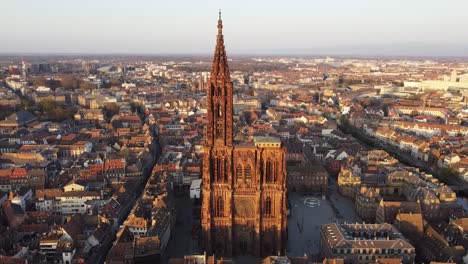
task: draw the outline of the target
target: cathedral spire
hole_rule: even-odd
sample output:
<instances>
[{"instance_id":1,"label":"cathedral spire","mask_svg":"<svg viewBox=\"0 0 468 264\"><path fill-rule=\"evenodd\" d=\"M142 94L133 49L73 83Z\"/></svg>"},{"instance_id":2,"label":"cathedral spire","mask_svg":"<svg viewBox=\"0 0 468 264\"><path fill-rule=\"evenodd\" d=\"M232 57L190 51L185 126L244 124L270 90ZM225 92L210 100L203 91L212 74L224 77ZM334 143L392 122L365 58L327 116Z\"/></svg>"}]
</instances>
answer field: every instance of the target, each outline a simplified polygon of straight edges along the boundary
<instances>
[{"instance_id":1,"label":"cathedral spire","mask_svg":"<svg viewBox=\"0 0 468 264\"><path fill-rule=\"evenodd\" d=\"M227 62L226 54L225 50L223 32L222 33L223 28L223 25L221 17L221 10L219 10L218 29L217 40L213 62L212 70L211 74L215 76L219 75L223 75L227 77L227 81L230 81L229 75L229 70Z\"/></svg>"},{"instance_id":2,"label":"cathedral spire","mask_svg":"<svg viewBox=\"0 0 468 264\"><path fill-rule=\"evenodd\" d=\"M223 26L221 16L221 11L219 11L218 30L212 68L210 76L210 84L207 88L209 119L209 123L207 126L207 144L210 145L214 144L228 146L232 146L232 138L233 134L232 129L233 124L232 113L232 98L233 86L230 79L230 75L222 30Z\"/></svg>"},{"instance_id":3,"label":"cathedral spire","mask_svg":"<svg viewBox=\"0 0 468 264\"><path fill-rule=\"evenodd\" d=\"M219 11L218 27L218 36L221 35L222 35L222 28L223 28L221 16L221 8Z\"/></svg>"}]
</instances>

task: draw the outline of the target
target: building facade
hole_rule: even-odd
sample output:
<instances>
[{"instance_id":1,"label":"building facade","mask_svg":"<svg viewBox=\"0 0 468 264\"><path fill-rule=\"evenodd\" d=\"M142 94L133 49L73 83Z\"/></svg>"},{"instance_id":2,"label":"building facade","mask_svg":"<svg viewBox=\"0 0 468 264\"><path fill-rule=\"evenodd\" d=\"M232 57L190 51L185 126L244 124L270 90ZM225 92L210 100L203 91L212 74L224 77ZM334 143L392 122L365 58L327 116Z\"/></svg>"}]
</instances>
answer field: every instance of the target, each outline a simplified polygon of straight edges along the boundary
<instances>
[{"instance_id":1,"label":"building facade","mask_svg":"<svg viewBox=\"0 0 468 264\"><path fill-rule=\"evenodd\" d=\"M355 208L357 213L362 219L368 223L372 223L376 222L376 212L380 202L382 198L379 193L379 189L377 188L361 186L360 190L357 194L355 200Z\"/></svg>"},{"instance_id":2,"label":"building facade","mask_svg":"<svg viewBox=\"0 0 468 264\"><path fill-rule=\"evenodd\" d=\"M45 189L43 190L36 190L36 198L35 202L36 210L41 211L51 211L58 214L63 215L72 215L77 213L81 214L85 214L93 207L91 204L92 202L100 204L102 199L100 193L92 191L73 191L65 192L60 189Z\"/></svg>"},{"instance_id":3,"label":"building facade","mask_svg":"<svg viewBox=\"0 0 468 264\"><path fill-rule=\"evenodd\" d=\"M204 150L202 185L202 230L204 247L207 253L219 256L246 255L261 256L283 254L285 249L287 232L286 199L286 151L279 140L274 138L258 138L253 142L245 142L237 144L233 143L233 86L230 77L222 32L223 24L220 16L218 23L218 31L216 47L210 79L207 88L208 123L206 127L206 136Z\"/></svg>"},{"instance_id":4,"label":"building facade","mask_svg":"<svg viewBox=\"0 0 468 264\"><path fill-rule=\"evenodd\" d=\"M320 232L321 236L320 243L320 251L323 257L327 259L343 259L345 264L357 264L378 263L384 259L399 259L399 263L408 264L414 263L415 257L415 249L399 231L393 226L387 223L381 224L338 224L337 223L322 225Z\"/></svg>"},{"instance_id":5,"label":"building facade","mask_svg":"<svg viewBox=\"0 0 468 264\"><path fill-rule=\"evenodd\" d=\"M307 164L305 165L300 165L292 166L288 167L287 184L288 191L319 194L323 195L326 194L328 186L328 180L329 176L326 170L322 166L312 165Z\"/></svg>"}]
</instances>

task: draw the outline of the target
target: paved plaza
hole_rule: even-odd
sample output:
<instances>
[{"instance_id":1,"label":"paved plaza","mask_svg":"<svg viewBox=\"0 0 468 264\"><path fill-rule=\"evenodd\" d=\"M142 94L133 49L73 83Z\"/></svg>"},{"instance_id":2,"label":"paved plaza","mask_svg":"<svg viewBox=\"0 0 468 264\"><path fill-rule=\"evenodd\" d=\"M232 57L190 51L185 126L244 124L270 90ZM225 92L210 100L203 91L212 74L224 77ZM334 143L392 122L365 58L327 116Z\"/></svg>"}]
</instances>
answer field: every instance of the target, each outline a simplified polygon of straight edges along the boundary
<instances>
[{"instance_id":1,"label":"paved plaza","mask_svg":"<svg viewBox=\"0 0 468 264\"><path fill-rule=\"evenodd\" d=\"M298 193L290 193L288 198L291 206L290 215L288 219L288 238L287 255L292 256L304 256L305 253L313 259L319 253L320 227L323 224L337 222L361 222L361 220L356 214L354 210L354 205L352 201L339 195L336 190L336 184L332 182L330 188L331 195L326 198L314 196L304 196Z\"/></svg>"},{"instance_id":2,"label":"paved plaza","mask_svg":"<svg viewBox=\"0 0 468 264\"><path fill-rule=\"evenodd\" d=\"M177 219L176 224L174 230L172 230L171 237L167 246L166 251L161 261L166 264L169 259L169 256L173 258L182 258L186 255L198 254L201 252L199 244L197 239L192 236L192 232L194 224L198 227L198 224L195 224L197 220L193 218L192 212L193 206L192 201L186 193L185 195L177 197Z\"/></svg>"}]
</instances>

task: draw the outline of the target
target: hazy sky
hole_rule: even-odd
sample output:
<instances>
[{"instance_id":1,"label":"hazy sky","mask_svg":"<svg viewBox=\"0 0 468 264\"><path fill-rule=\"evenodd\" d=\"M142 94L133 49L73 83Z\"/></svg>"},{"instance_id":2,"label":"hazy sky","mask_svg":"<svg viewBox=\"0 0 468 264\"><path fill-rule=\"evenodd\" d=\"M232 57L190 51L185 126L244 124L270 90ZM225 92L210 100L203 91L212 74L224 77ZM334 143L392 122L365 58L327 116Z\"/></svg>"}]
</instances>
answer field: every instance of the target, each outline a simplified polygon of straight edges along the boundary
<instances>
[{"instance_id":1,"label":"hazy sky","mask_svg":"<svg viewBox=\"0 0 468 264\"><path fill-rule=\"evenodd\" d=\"M468 0L268 0L234 0L228 1L198 0L11 0L0 0L1 11L0 18L0 53L20 52L47 53L152 53L156 54L175 53L193 53L210 54L214 50L218 8L222 8L227 52L233 54L250 53L304 53L308 54L427 55L445 55L468 56Z\"/></svg>"}]
</instances>

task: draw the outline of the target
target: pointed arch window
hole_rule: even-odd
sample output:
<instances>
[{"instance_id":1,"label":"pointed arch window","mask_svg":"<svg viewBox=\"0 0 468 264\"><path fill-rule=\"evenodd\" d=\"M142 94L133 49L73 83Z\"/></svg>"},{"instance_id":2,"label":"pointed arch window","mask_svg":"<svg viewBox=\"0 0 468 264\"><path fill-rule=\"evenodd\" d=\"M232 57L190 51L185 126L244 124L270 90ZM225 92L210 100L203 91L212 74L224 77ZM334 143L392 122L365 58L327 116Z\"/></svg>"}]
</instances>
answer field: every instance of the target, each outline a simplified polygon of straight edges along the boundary
<instances>
[{"instance_id":1,"label":"pointed arch window","mask_svg":"<svg viewBox=\"0 0 468 264\"><path fill-rule=\"evenodd\" d=\"M272 215L272 201L270 197L268 197L265 199L264 210L264 216L269 217Z\"/></svg>"},{"instance_id":2,"label":"pointed arch window","mask_svg":"<svg viewBox=\"0 0 468 264\"><path fill-rule=\"evenodd\" d=\"M241 164L238 164L236 168L236 181L238 182L242 182L243 180L243 168Z\"/></svg>"},{"instance_id":3,"label":"pointed arch window","mask_svg":"<svg viewBox=\"0 0 468 264\"><path fill-rule=\"evenodd\" d=\"M223 161L223 175L222 173L223 177L223 180L224 182L228 182L228 161L227 159L223 159L224 163Z\"/></svg>"},{"instance_id":4,"label":"pointed arch window","mask_svg":"<svg viewBox=\"0 0 468 264\"><path fill-rule=\"evenodd\" d=\"M245 176L245 181L247 184L251 182L252 174L252 168L250 164L249 164L245 166L245 172L244 170Z\"/></svg>"},{"instance_id":5,"label":"pointed arch window","mask_svg":"<svg viewBox=\"0 0 468 264\"><path fill-rule=\"evenodd\" d=\"M223 197L220 196L216 198L215 205L215 212L214 212L216 217L223 217L224 215L224 201Z\"/></svg>"},{"instance_id":6,"label":"pointed arch window","mask_svg":"<svg viewBox=\"0 0 468 264\"><path fill-rule=\"evenodd\" d=\"M222 96L222 88L220 87L218 87L217 95L220 96Z\"/></svg>"},{"instance_id":7,"label":"pointed arch window","mask_svg":"<svg viewBox=\"0 0 468 264\"><path fill-rule=\"evenodd\" d=\"M217 161L216 170L217 168L216 172L217 176L216 174L216 181L218 182L222 182L223 180L223 162L222 158L217 158L216 161Z\"/></svg>"},{"instance_id":8,"label":"pointed arch window","mask_svg":"<svg viewBox=\"0 0 468 264\"><path fill-rule=\"evenodd\" d=\"M265 171L265 179L267 183L271 183L275 182L275 172L276 162L269 160L266 162Z\"/></svg>"}]
</instances>

